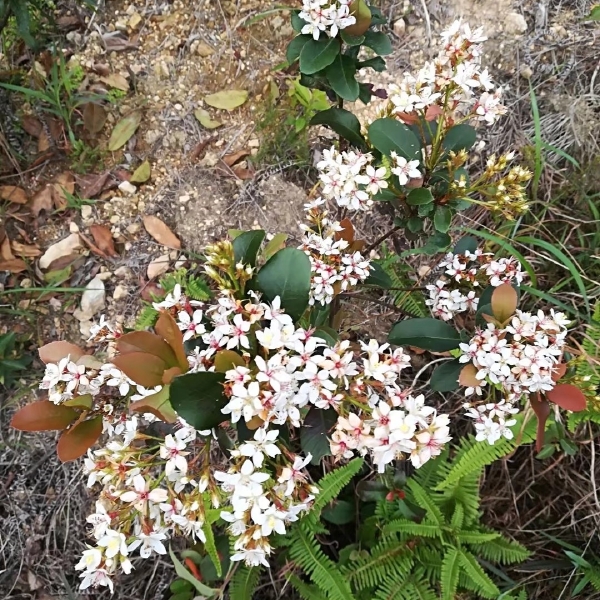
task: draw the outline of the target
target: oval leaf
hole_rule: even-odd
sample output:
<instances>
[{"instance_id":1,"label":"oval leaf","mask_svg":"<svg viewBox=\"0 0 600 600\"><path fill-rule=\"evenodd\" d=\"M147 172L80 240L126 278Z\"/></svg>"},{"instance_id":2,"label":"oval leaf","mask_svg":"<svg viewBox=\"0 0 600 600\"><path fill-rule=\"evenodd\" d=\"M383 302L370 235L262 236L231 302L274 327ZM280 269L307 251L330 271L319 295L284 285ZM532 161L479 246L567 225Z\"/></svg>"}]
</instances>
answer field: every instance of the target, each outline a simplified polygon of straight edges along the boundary
<instances>
[{"instance_id":1,"label":"oval leaf","mask_svg":"<svg viewBox=\"0 0 600 600\"><path fill-rule=\"evenodd\" d=\"M117 341L117 348L121 355L125 355L135 352L140 352L149 354L158 357L164 361L167 367L171 367L179 364L173 350L165 340L161 336L145 331L134 331L121 336Z\"/></svg>"},{"instance_id":2,"label":"oval leaf","mask_svg":"<svg viewBox=\"0 0 600 600\"><path fill-rule=\"evenodd\" d=\"M318 112L310 121L310 125L325 125L329 127L336 133L341 136L354 146L361 148L365 148L365 142L361 134L361 126L357 117L349 111L339 108L330 108L330 109Z\"/></svg>"},{"instance_id":3,"label":"oval leaf","mask_svg":"<svg viewBox=\"0 0 600 600\"><path fill-rule=\"evenodd\" d=\"M24 431L38 431L63 430L75 420L79 413L72 408L67 407L63 405L57 405L47 400L42 400L28 404L17 411L12 418L10 426L16 429Z\"/></svg>"},{"instance_id":4,"label":"oval leaf","mask_svg":"<svg viewBox=\"0 0 600 600\"><path fill-rule=\"evenodd\" d=\"M342 32L353 36L362 36L367 31L371 24L372 17L370 8L364 0L353 0L349 6L349 13L356 18L356 22L342 30Z\"/></svg>"},{"instance_id":5,"label":"oval leaf","mask_svg":"<svg viewBox=\"0 0 600 600\"><path fill-rule=\"evenodd\" d=\"M459 347L461 340L459 333L452 326L445 322L432 318L419 318L401 321L395 324L388 336L388 341L393 344L405 346L412 346L426 350L437 352L442 352L451 350Z\"/></svg>"},{"instance_id":6,"label":"oval leaf","mask_svg":"<svg viewBox=\"0 0 600 600\"><path fill-rule=\"evenodd\" d=\"M96 103L90 102L85 104L83 111L83 120L85 129L91 133L99 133L103 128L107 119L107 113L103 106Z\"/></svg>"},{"instance_id":7,"label":"oval leaf","mask_svg":"<svg viewBox=\"0 0 600 600\"><path fill-rule=\"evenodd\" d=\"M355 78L356 74L356 63L354 59L344 54L338 54L332 64L327 67L325 74L332 88L337 95L345 100L354 101L359 97L359 85Z\"/></svg>"},{"instance_id":8,"label":"oval leaf","mask_svg":"<svg viewBox=\"0 0 600 600\"><path fill-rule=\"evenodd\" d=\"M233 369L238 366L245 366L246 363L241 355L232 350L221 350L215 354L214 363L216 372L220 373L224 373L229 370Z\"/></svg>"},{"instance_id":9,"label":"oval leaf","mask_svg":"<svg viewBox=\"0 0 600 600\"><path fill-rule=\"evenodd\" d=\"M394 286L392 279L379 263L373 261L370 264L371 269L368 277L363 283L363 285L376 286L385 289L389 289Z\"/></svg>"},{"instance_id":10,"label":"oval leaf","mask_svg":"<svg viewBox=\"0 0 600 600\"><path fill-rule=\"evenodd\" d=\"M181 242L164 222L157 217L152 215L146 215L143 219L144 226L146 230L156 241L164 246L175 249L181 249Z\"/></svg>"},{"instance_id":11,"label":"oval leaf","mask_svg":"<svg viewBox=\"0 0 600 600\"><path fill-rule=\"evenodd\" d=\"M85 454L89 448L91 448L101 435L103 426L101 415L94 418L80 423L62 434L58 441L57 448L58 457L62 462L66 462L74 460Z\"/></svg>"},{"instance_id":12,"label":"oval leaf","mask_svg":"<svg viewBox=\"0 0 600 600\"><path fill-rule=\"evenodd\" d=\"M204 127L208 129L214 129L220 127L222 123L211 118L209 112L204 109L199 108L195 110L194 115L199 122Z\"/></svg>"},{"instance_id":13,"label":"oval leaf","mask_svg":"<svg viewBox=\"0 0 600 600\"><path fill-rule=\"evenodd\" d=\"M478 241L475 237L469 236L464 236L458 241L453 250L453 253L458 254L464 254L467 252L474 253L477 249L479 245Z\"/></svg>"},{"instance_id":14,"label":"oval leaf","mask_svg":"<svg viewBox=\"0 0 600 600\"><path fill-rule=\"evenodd\" d=\"M84 350L75 345L65 341L56 341L45 345L39 348L38 351L40 358L45 364L52 363L58 363L60 360L69 356L71 361L76 362L85 354Z\"/></svg>"},{"instance_id":15,"label":"oval leaf","mask_svg":"<svg viewBox=\"0 0 600 600\"><path fill-rule=\"evenodd\" d=\"M245 103L248 98L248 91L235 89L231 90L225 90L206 96L203 100L210 106L220 109L231 111Z\"/></svg>"},{"instance_id":16,"label":"oval leaf","mask_svg":"<svg viewBox=\"0 0 600 600\"><path fill-rule=\"evenodd\" d=\"M442 143L444 150L458 152L461 150L469 150L474 144L476 140L476 131L472 126L465 124L459 124L450 128L443 139Z\"/></svg>"},{"instance_id":17,"label":"oval leaf","mask_svg":"<svg viewBox=\"0 0 600 600\"><path fill-rule=\"evenodd\" d=\"M323 69L333 63L340 50L340 43L338 39L334 37L330 38L321 36L319 40L309 39L303 47L300 54L300 71L305 74L313 74Z\"/></svg>"},{"instance_id":18,"label":"oval leaf","mask_svg":"<svg viewBox=\"0 0 600 600\"><path fill-rule=\"evenodd\" d=\"M286 50L286 59L289 64L291 64L296 61L299 57L304 45L313 37L309 35L299 35L292 39L288 46Z\"/></svg>"},{"instance_id":19,"label":"oval leaf","mask_svg":"<svg viewBox=\"0 0 600 600\"><path fill-rule=\"evenodd\" d=\"M141 111L136 111L128 116L120 120L112 131L108 144L108 150L112 152L117 150L124 146L135 133L140 124L142 116Z\"/></svg>"},{"instance_id":20,"label":"oval leaf","mask_svg":"<svg viewBox=\"0 0 600 600\"><path fill-rule=\"evenodd\" d=\"M170 367L160 358L144 352L132 352L112 358L111 362L137 384L141 385L148 388L153 388L163 383L163 373Z\"/></svg>"},{"instance_id":21,"label":"oval leaf","mask_svg":"<svg viewBox=\"0 0 600 600\"><path fill-rule=\"evenodd\" d=\"M185 372L189 369L189 365L184 347L183 334L174 318L167 311L163 310L160 315L154 327L156 333L162 337L168 344L175 354L179 367Z\"/></svg>"},{"instance_id":22,"label":"oval leaf","mask_svg":"<svg viewBox=\"0 0 600 600\"><path fill-rule=\"evenodd\" d=\"M431 204L434 200L432 192L427 188L422 187L420 188L416 188L411 190L407 197L407 203L410 205L415 206Z\"/></svg>"},{"instance_id":23,"label":"oval leaf","mask_svg":"<svg viewBox=\"0 0 600 600\"><path fill-rule=\"evenodd\" d=\"M496 287L492 294L491 303L493 315L500 323L505 323L514 313L517 307L518 301L518 293L510 283L504 283Z\"/></svg>"},{"instance_id":24,"label":"oval leaf","mask_svg":"<svg viewBox=\"0 0 600 600\"><path fill-rule=\"evenodd\" d=\"M250 231L245 231L234 239L232 243L236 263L250 264L253 268L256 264L256 258L266 232L262 230L252 230Z\"/></svg>"},{"instance_id":25,"label":"oval leaf","mask_svg":"<svg viewBox=\"0 0 600 600\"><path fill-rule=\"evenodd\" d=\"M178 576L192 584L202 597L206 598L210 598L215 595L216 595L217 591L205 585L193 576L176 557L171 548L169 548L169 554L173 563Z\"/></svg>"},{"instance_id":26,"label":"oval leaf","mask_svg":"<svg viewBox=\"0 0 600 600\"><path fill-rule=\"evenodd\" d=\"M559 384L545 394L546 398L550 401L564 409L574 412L577 412L585 410L587 406L587 402L585 396L581 390L572 384Z\"/></svg>"},{"instance_id":27,"label":"oval leaf","mask_svg":"<svg viewBox=\"0 0 600 600\"><path fill-rule=\"evenodd\" d=\"M383 154L389 156L392 151L394 151L408 160L420 160L421 156L420 151L420 142L410 128L396 120L391 118L382 118L374 121L368 128L368 136L373 146Z\"/></svg>"},{"instance_id":28,"label":"oval leaf","mask_svg":"<svg viewBox=\"0 0 600 600\"><path fill-rule=\"evenodd\" d=\"M481 385L481 381L477 379L476 375L478 371L476 367L472 364L466 364L460 372L459 379L459 384L466 387L477 387Z\"/></svg>"},{"instance_id":29,"label":"oval leaf","mask_svg":"<svg viewBox=\"0 0 600 600\"><path fill-rule=\"evenodd\" d=\"M223 385L225 378L224 373L208 372L197 372L183 375L174 379L171 385L170 398L171 404L178 415L195 428L199 430L211 429L229 418L220 411L228 403L223 391Z\"/></svg>"},{"instance_id":30,"label":"oval leaf","mask_svg":"<svg viewBox=\"0 0 600 600\"><path fill-rule=\"evenodd\" d=\"M274 236L265 246L262 254L265 261L269 260L272 256L285 247L285 243L289 235L284 233L279 233Z\"/></svg>"},{"instance_id":31,"label":"oval leaf","mask_svg":"<svg viewBox=\"0 0 600 600\"><path fill-rule=\"evenodd\" d=\"M129 405L131 410L144 413L148 412L154 415L163 421L169 423L174 423L178 417L173 408L170 401L170 385L165 385L159 392L145 397Z\"/></svg>"},{"instance_id":32,"label":"oval leaf","mask_svg":"<svg viewBox=\"0 0 600 600\"><path fill-rule=\"evenodd\" d=\"M150 178L151 174L151 166L148 160L146 160L135 170L131 177L129 181L132 183L143 183L147 182Z\"/></svg>"},{"instance_id":33,"label":"oval leaf","mask_svg":"<svg viewBox=\"0 0 600 600\"><path fill-rule=\"evenodd\" d=\"M295 321L301 317L308 305L311 282L311 269L309 257L300 250L293 248L285 248L278 252L260 269L256 278L257 287L264 295L267 301L271 302L275 297L279 296L281 300L281 306Z\"/></svg>"},{"instance_id":34,"label":"oval leaf","mask_svg":"<svg viewBox=\"0 0 600 600\"><path fill-rule=\"evenodd\" d=\"M452 217L452 213L451 209L447 206L437 206L435 211L433 220L435 229L441 233L445 233L449 230L451 223Z\"/></svg>"},{"instance_id":35,"label":"oval leaf","mask_svg":"<svg viewBox=\"0 0 600 600\"><path fill-rule=\"evenodd\" d=\"M384 56L393 53L392 45L389 37L384 32L367 31L365 34L365 38L364 45L374 50L377 55Z\"/></svg>"},{"instance_id":36,"label":"oval leaf","mask_svg":"<svg viewBox=\"0 0 600 600\"><path fill-rule=\"evenodd\" d=\"M459 386L459 377L465 365L457 359L455 359L444 363L436 367L431 376L430 385L433 390L439 392L450 392L456 390Z\"/></svg>"}]
</instances>

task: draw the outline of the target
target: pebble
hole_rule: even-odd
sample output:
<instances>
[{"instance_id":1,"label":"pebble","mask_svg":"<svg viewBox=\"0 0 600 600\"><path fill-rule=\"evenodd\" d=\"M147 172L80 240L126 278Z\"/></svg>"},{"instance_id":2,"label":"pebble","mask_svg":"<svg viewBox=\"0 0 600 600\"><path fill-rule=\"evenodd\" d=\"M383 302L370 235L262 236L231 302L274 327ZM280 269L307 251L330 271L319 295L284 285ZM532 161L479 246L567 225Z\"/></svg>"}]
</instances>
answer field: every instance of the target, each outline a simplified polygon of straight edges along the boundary
<instances>
[{"instance_id":1,"label":"pebble","mask_svg":"<svg viewBox=\"0 0 600 600\"><path fill-rule=\"evenodd\" d=\"M69 225L69 229L71 233L77 233L79 232L79 228L77 224L74 222L70 222Z\"/></svg>"},{"instance_id":2,"label":"pebble","mask_svg":"<svg viewBox=\"0 0 600 600\"><path fill-rule=\"evenodd\" d=\"M406 23L403 18L396 20L393 24L393 30L396 35L401 36L405 34L406 32Z\"/></svg>"},{"instance_id":3,"label":"pebble","mask_svg":"<svg viewBox=\"0 0 600 600\"><path fill-rule=\"evenodd\" d=\"M133 223L132 223L126 227L126 231L131 234L135 234L140 231L141 227L141 224L137 222Z\"/></svg>"},{"instance_id":4,"label":"pebble","mask_svg":"<svg viewBox=\"0 0 600 600\"><path fill-rule=\"evenodd\" d=\"M169 270L169 254L165 254L160 256L152 261L150 263L147 268L147 277L151 280L164 274Z\"/></svg>"},{"instance_id":5,"label":"pebble","mask_svg":"<svg viewBox=\"0 0 600 600\"><path fill-rule=\"evenodd\" d=\"M119 222L120 221L120 217L117 215L112 215L109 220L111 224L115 224Z\"/></svg>"},{"instance_id":6,"label":"pebble","mask_svg":"<svg viewBox=\"0 0 600 600\"><path fill-rule=\"evenodd\" d=\"M115 288L114 292L113 293L113 299L115 300L119 300L125 298L129 295L129 293L128 289L124 286L119 284Z\"/></svg>"},{"instance_id":7,"label":"pebble","mask_svg":"<svg viewBox=\"0 0 600 600\"><path fill-rule=\"evenodd\" d=\"M137 193L137 189L135 185L134 185L128 181L123 181L118 186L119 190L126 194L133 195Z\"/></svg>"},{"instance_id":8,"label":"pebble","mask_svg":"<svg viewBox=\"0 0 600 600\"><path fill-rule=\"evenodd\" d=\"M527 23L524 17L519 13L515 12L511 12L506 15L504 19L504 29L507 33L517 35L523 34L527 31L528 27Z\"/></svg>"},{"instance_id":9,"label":"pebble","mask_svg":"<svg viewBox=\"0 0 600 600\"><path fill-rule=\"evenodd\" d=\"M130 268L126 266L121 266L114 271L114 275L120 278L125 278L129 277L132 273Z\"/></svg>"},{"instance_id":10,"label":"pebble","mask_svg":"<svg viewBox=\"0 0 600 600\"><path fill-rule=\"evenodd\" d=\"M100 277L96 275L86 286L86 288L82 295L80 308L75 310L73 314L80 321L87 321L93 319L91 318L105 307L105 287L104 283Z\"/></svg>"},{"instance_id":11,"label":"pebble","mask_svg":"<svg viewBox=\"0 0 600 600\"><path fill-rule=\"evenodd\" d=\"M83 205L81 208L81 216L84 221L89 220L92 216L92 206L90 205Z\"/></svg>"},{"instance_id":12,"label":"pebble","mask_svg":"<svg viewBox=\"0 0 600 600\"><path fill-rule=\"evenodd\" d=\"M77 233L72 233L68 237L50 246L42 256L39 261L39 265L41 269L46 269L54 260L74 253L74 251L82 247L81 239Z\"/></svg>"}]
</instances>

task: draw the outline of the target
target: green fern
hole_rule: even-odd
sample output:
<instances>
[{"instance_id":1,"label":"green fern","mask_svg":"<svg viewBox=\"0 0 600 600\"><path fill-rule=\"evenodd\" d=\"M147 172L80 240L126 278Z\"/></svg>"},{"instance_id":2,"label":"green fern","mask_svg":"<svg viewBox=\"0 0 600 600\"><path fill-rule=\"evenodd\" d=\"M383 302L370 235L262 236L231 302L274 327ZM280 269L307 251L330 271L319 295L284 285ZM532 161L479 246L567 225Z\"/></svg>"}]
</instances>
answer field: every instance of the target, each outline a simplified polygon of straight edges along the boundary
<instances>
[{"instance_id":1,"label":"green fern","mask_svg":"<svg viewBox=\"0 0 600 600\"><path fill-rule=\"evenodd\" d=\"M303 600L327 600L327 598L319 589L315 584L307 584L294 575L291 575L288 579L293 588L296 590Z\"/></svg>"},{"instance_id":2,"label":"green fern","mask_svg":"<svg viewBox=\"0 0 600 600\"><path fill-rule=\"evenodd\" d=\"M158 319L158 312L151 305L147 305L143 307L136 320L135 327L136 330L145 330L153 327Z\"/></svg>"},{"instance_id":3,"label":"green fern","mask_svg":"<svg viewBox=\"0 0 600 600\"><path fill-rule=\"evenodd\" d=\"M251 600L260 574L260 567L254 567L250 568L244 565L239 565L232 578L231 583L228 589L230 600Z\"/></svg>"},{"instance_id":4,"label":"green fern","mask_svg":"<svg viewBox=\"0 0 600 600\"><path fill-rule=\"evenodd\" d=\"M459 552L459 562L468 578L472 581L477 592L482 596L489 598L496 598L500 592L498 588L483 569L477 561L475 557L471 552L461 549Z\"/></svg>"},{"instance_id":5,"label":"green fern","mask_svg":"<svg viewBox=\"0 0 600 600\"><path fill-rule=\"evenodd\" d=\"M309 515L315 519L319 518L322 510L326 507L328 503L335 499L341 491L361 469L364 463L363 458L356 458L345 465L338 468L324 476L317 484L319 488L319 492L314 502Z\"/></svg>"},{"instance_id":6,"label":"green fern","mask_svg":"<svg viewBox=\"0 0 600 600\"><path fill-rule=\"evenodd\" d=\"M423 573L421 571L409 575L400 586L397 579L392 577L386 580L379 589L375 598L377 600L439 600L439 596L429 584Z\"/></svg>"},{"instance_id":7,"label":"green fern","mask_svg":"<svg viewBox=\"0 0 600 600\"><path fill-rule=\"evenodd\" d=\"M464 539L462 540L472 546L477 555L486 560L502 564L511 564L521 562L525 560L530 556L530 552L523 546L517 542L510 540L491 530L486 528L481 528L481 535L487 536L491 536L495 535L495 537L488 537L479 541Z\"/></svg>"},{"instance_id":8,"label":"green fern","mask_svg":"<svg viewBox=\"0 0 600 600\"><path fill-rule=\"evenodd\" d=\"M453 547L448 550L445 555L442 564L440 585L441 591L441 596L442 600L455 600L455 594L457 589L460 569L459 550Z\"/></svg>"}]
</instances>

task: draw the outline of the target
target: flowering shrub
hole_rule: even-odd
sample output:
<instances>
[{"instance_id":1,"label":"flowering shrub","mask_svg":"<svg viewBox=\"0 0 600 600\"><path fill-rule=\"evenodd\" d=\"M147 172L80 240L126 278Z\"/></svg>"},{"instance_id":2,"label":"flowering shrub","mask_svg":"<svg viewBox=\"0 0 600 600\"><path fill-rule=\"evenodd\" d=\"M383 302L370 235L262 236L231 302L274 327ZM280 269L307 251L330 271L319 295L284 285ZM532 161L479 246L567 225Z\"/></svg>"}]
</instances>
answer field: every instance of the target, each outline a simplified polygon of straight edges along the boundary
<instances>
[{"instance_id":1,"label":"flowering shrub","mask_svg":"<svg viewBox=\"0 0 600 600\"><path fill-rule=\"evenodd\" d=\"M525 187L531 173L518 166L509 167L513 153L490 158L482 173L472 179L466 167L478 123L492 124L505 110L486 70L481 69L483 33L458 22L442 35L444 46L435 60L389 89L380 117L363 129L354 115L339 105L317 114L312 123L329 125L343 139L325 151L317 165L318 181L307 204L300 245L295 247L280 233L266 243L264 230L247 231L209 246L205 251L203 300L192 299L177 282L151 309L153 330L124 331L102 320L91 330L91 353L67 341L53 342L39 349L46 368L41 385L49 397L21 408L13 417L12 426L26 430L62 430L56 451L63 462L83 456L89 486L98 490L95 512L88 517L93 540L75 568L82 571L82 588L113 585L115 575L132 571L131 557L166 554L171 538L183 537L202 545L218 576L223 576L214 531L225 528L230 540L229 560L251 567L270 566L269 557L304 519L313 527L324 508L358 472L371 483L371 469L387 479L396 460L407 460L417 469L440 455L451 438L451 420L415 389L421 370L410 384L411 348L437 353L443 362L431 373L431 389L445 393L464 386L466 416L474 420L477 440L492 444L518 436L534 412L538 419L538 444L542 443L551 403L569 411L584 410L586 401L564 359L568 321L562 313L530 313L518 308L523 272L515 258L495 258L464 237L451 253L448 231L454 214L476 203L509 218L526 210ZM314 84L350 101L367 89L353 79L357 68L381 68L380 58L357 61L361 44L384 55L390 40L374 28L383 22L377 10L359 1L324 4L309 1L292 19L300 35L291 42L287 55ZM356 287L391 289L392 280L375 257L379 244L401 228L414 237L421 232L429 237L422 251L447 253L438 266L441 273L427 288L432 317L401 320L391 328L387 341L352 338L335 327L341 301ZM349 214L373 210L379 202L389 202L396 214L392 229L370 245L357 238ZM171 552L177 571L205 597L217 593L184 568ZM317 482L313 465L331 472ZM402 517L419 521L421 517L407 508ZM355 455L360 457L332 472Z\"/></svg>"}]
</instances>

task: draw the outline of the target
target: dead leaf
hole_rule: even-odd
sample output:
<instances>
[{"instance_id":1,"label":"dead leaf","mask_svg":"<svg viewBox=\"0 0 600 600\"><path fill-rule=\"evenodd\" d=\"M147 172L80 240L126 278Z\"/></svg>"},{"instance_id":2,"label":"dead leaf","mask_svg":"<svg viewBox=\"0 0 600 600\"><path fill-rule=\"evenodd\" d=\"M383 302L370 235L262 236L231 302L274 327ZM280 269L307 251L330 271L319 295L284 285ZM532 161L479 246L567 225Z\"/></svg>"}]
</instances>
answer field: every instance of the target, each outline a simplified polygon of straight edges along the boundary
<instances>
[{"instance_id":1,"label":"dead leaf","mask_svg":"<svg viewBox=\"0 0 600 600\"><path fill-rule=\"evenodd\" d=\"M227 166L231 167L238 162L243 159L250 154L250 150L240 150L240 151L230 154L224 156L222 160Z\"/></svg>"},{"instance_id":2,"label":"dead leaf","mask_svg":"<svg viewBox=\"0 0 600 600\"><path fill-rule=\"evenodd\" d=\"M48 136L44 130L42 129L38 139L38 152L43 152L47 151L50 147L50 140Z\"/></svg>"},{"instance_id":3,"label":"dead leaf","mask_svg":"<svg viewBox=\"0 0 600 600\"><path fill-rule=\"evenodd\" d=\"M15 257L13 253L11 248L11 244L9 239L5 234L0 245L0 256L4 261L13 260Z\"/></svg>"},{"instance_id":4,"label":"dead leaf","mask_svg":"<svg viewBox=\"0 0 600 600\"><path fill-rule=\"evenodd\" d=\"M106 76L100 78L100 81L107 84L110 87L124 91L129 91L130 88L129 83L126 78L122 75L118 73L113 73Z\"/></svg>"},{"instance_id":5,"label":"dead leaf","mask_svg":"<svg viewBox=\"0 0 600 600\"><path fill-rule=\"evenodd\" d=\"M196 118L200 123L204 127L208 129L214 129L220 127L222 123L211 118L209 112L204 109L199 108L195 110L194 114Z\"/></svg>"},{"instance_id":6,"label":"dead leaf","mask_svg":"<svg viewBox=\"0 0 600 600\"><path fill-rule=\"evenodd\" d=\"M148 160L146 160L135 170L131 177L129 181L132 183L143 183L147 182L150 178L151 174L151 166Z\"/></svg>"},{"instance_id":7,"label":"dead leaf","mask_svg":"<svg viewBox=\"0 0 600 600\"><path fill-rule=\"evenodd\" d=\"M103 128L107 119L107 115L106 111L102 105L94 102L87 102L83 110L83 120L85 129L91 133L99 133Z\"/></svg>"},{"instance_id":8,"label":"dead leaf","mask_svg":"<svg viewBox=\"0 0 600 600\"><path fill-rule=\"evenodd\" d=\"M0 198L14 203L21 204L25 204L28 200L26 193L22 188L15 186L0 186Z\"/></svg>"},{"instance_id":9,"label":"dead leaf","mask_svg":"<svg viewBox=\"0 0 600 600\"><path fill-rule=\"evenodd\" d=\"M111 257L119 256L114 247L114 240L110 231L110 229L105 226L95 224L90 226L90 232L96 244L101 251Z\"/></svg>"},{"instance_id":10,"label":"dead leaf","mask_svg":"<svg viewBox=\"0 0 600 600\"><path fill-rule=\"evenodd\" d=\"M147 270L147 276L149 280L156 278L166 273L169 269L170 262L169 255L165 254L158 257L149 263Z\"/></svg>"},{"instance_id":11,"label":"dead leaf","mask_svg":"<svg viewBox=\"0 0 600 600\"><path fill-rule=\"evenodd\" d=\"M142 115L141 111L136 111L119 121L113 130L108 143L108 150L112 152L117 150L124 146L134 134L139 126L141 121Z\"/></svg>"},{"instance_id":12,"label":"dead leaf","mask_svg":"<svg viewBox=\"0 0 600 600\"><path fill-rule=\"evenodd\" d=\"M5 271L9 271L14 274L19 273L27 269L27 264L21 259L15 258L15 259L0 261L0 272Z\"/></svg>"},{"instance_id":13,"label":"dead leaf","mask_svg":"<svg viewBox=\"0 0 600 600\"><path fill-rule=\"evenodd\" d=\"M101 76L108 76L110 73L110 68L108 64L96 63L93 64L92 70L97 74Z\"/></svg>"},{"instance_id":14,"label":"dead leaf","mask_svg":"<svg viewBox=\"0 0 600 600\"><path fill-rule=\"evenodd\" d=\"M181 249L181 242L169 228L165 223L155 216L149 215L146 215L143 220L144 226L148 233L158 242L164 246L176 249Z\"/></svg>"},{"instance_id":15,"label":"dead leaf","mask_svg":"<svg viewBox=\"0 0 600 600\"><path fill-rule=\"evenodd\" d=\"M41 269L46 269L56 260L64 256L72 255L74 251L82 247L79 235L77 233L73 233L58 242L57 242L49 247L39 261L39 265Z\"/></svg>"},{"instance_id":16,"label":"dead leaf","mask_svg":"<svg viewBox=\"0 0 600 600\"><path fill-rule=\"evenodd\" d=\"M203 99L209 106L230 111L244 104L248 98L248 92L245 90L237 90L225 90L207 96Z\"/></svg>"},{"instance_id":17,"label":"dead leaf","mask_svg":"<svg viewBox=\"0 0 600 600\"><path fill-rule=\"evenodd\" d=\"M108 32L102 35L102 40L106 48L107 52L120 51L138 47L135 43L130 42L126 35L121 31L116 31L112 32Z\"/></svg>"},{"instance_id":18,"label":"dead leaf","mask_svg":"<svg viewBox=\"0 0 600 600\"><path fill-rule=\"evenodd\" d=\"M36 257L42 254L41 250L36 245L32 245L22 244L18 242L14 241L11 244L12 249L17 256L26 257Z\"/></svg>"},{"instance_id":19,"label":"dead leaf","mask_svg":"<svg viewBox=\"0 0 600 600\"><path fill-rule=\"evenodd\" d=\"M75 178L80 189L80 193L83 198L91 199L100 194L105 189L107 180L109 176L109 171L99 174L89 174Z\"/></svg>"},{"instance_id":20,"label":"dead leaf","mask_svg":"<svg viewBox=\"0 0 600 600\"><path fill-rule=\"evenodd\" d=\"M55 182L53 184L52 195L54 204L57 210L60 210L66 208L68 204L67 198L67 194L73 194L75 187L75 181L73 173L69 172L65 172L60 174L55 178Z\"/></svg>"},{"instance_id":21,"label":"dead leaf","mask_svg":"<svg viewBox=\"0 0 600 600\"><path fill-rule=\"evenodd\" d=\"M36 218L42 210L49 211L53 208L54 204L53 197L53 184L46 184L45 187L34 195L31 205L31 212Z\"/></svg>"},{"instance_id":22,"label":"dead leaf","mask_svg":"<svg viewBox=\"0 0 600 600\"><path fill-rule=\"evenodd\" d=\"M248 180L254 178L254 172L251 170L240 165L235 165L232 169L237 178L241 180Z\"/></svg>"},{"instance_id":23,"label":"dead leaf","mask_svg":"<svg viewBox=\"0 0 600 600\"><path fill-rule=\"evenodd\" d=\"M150 281L146 283L140 274L139 279L140 287L141 285L140 295L142 299L148 302L155 302L165 297L166 294L164 289L160 287L156 282Z\"/></svg>"},{"instance_id":24,"label":"dead leaf","mask_svg":"<svg viewBox=\"0 0 600 600\"><path fill-rule=\"evenodd\" d=\"M24 115L21 120L22 127L27 133L33 137L39 137L42 131L42 125L38 119L31 115Z\"/></svg>"},{"instance_id":25,"label":"dead leaf","mask_svg":"<svg viewBox=\"0 0 600 600\"><path fill-rule=\"evenodd\" d=\"M218 139L218 136L215 135L200 142L196 145L190 154L190 158L193 160L196 160L204 156L205 150L207 146Z\"/></svg>"}]
</instances>

